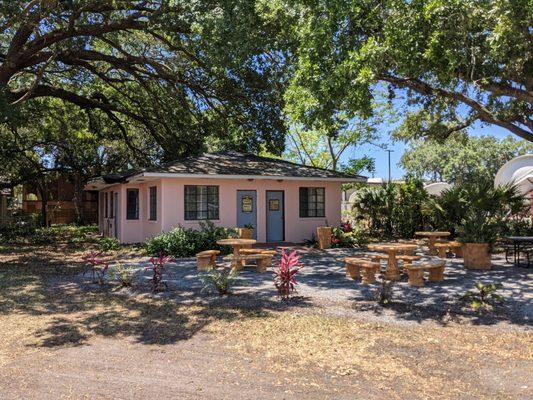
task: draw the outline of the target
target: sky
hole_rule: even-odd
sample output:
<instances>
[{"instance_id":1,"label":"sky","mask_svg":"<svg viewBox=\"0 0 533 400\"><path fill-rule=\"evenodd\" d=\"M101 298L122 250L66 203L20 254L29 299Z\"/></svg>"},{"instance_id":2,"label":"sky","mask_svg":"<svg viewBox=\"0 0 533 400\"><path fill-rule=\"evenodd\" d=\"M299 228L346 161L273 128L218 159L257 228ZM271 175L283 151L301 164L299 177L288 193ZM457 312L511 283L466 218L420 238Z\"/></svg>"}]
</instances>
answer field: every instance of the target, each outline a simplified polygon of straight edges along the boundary
<instances>
[{"instance_id":1,"label":"sky","mask_svg":"<svg viewBox=\"0 0 533 400\"><path fill-rule=\"evenodd\" d=\"M355 149L347 149L341 160L346 160L352 158L359 158L366 155L375 159L376 169L374 176L388 179L388 154L385 150L373 145L360 146ZM387 144L389 149L394 150L391 154L391 179L397 179L403 177L405 171L398 165L399 161L407 146L402 142L393 142L390 138L390 127L384 126L380 130L382 133L378 142L380 143ZM492 125L481 126L478 122L472 126L468 132L471 136L491 135L501 139L510 135L517 137L511 134L508 130ZM365 173L362 174L371 177L371 174Z\"/></svg>"}]
</instances>

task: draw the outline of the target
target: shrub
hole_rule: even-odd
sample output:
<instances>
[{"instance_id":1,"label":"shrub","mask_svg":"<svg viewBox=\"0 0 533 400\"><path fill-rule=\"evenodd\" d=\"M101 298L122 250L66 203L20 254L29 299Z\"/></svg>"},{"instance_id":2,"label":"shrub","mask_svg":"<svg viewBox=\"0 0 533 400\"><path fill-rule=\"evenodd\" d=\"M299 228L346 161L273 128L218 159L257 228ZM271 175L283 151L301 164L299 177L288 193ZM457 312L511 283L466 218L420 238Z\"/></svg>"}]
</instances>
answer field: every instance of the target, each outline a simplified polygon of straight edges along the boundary
<instances>
[{"instance_id":1,"label":"shrub","mask_svg":"<svg viewBox=\"0 0 533 400\"><path fill-rule=\"evenodd\" d=\"M96 275L98 284L102 286L105 284L105 277L109 267L108 263L99 258L101 254L92 251L83 257L83 259L88 265L88 266L83 273L83 276L90 269L92 273L92 279L94 280Z\"/></svg>"},{"instance_id":2,"label":"shrub","mask_svg":"<svg viewBox=\"0 0 533 400\"><path fill-rule=\"evenodd\" d=\"M134 283L136 274L134 268L124 266L124 265L119 263L115 265L111 268L109 272L110 278L117 281L118 285L117 289L126 288L132 288Z\"/></svg>"},{"instance_id":3,"label":"shrub","mask_svg":"<svg viewBox=\"0 0 533 400\"><path fill-rule=\"evenodd\" d=\"M385 306L389 305L392 301L394 284L394 281L388 280L382 277L381 281L381 285L375 290L374 295L374 300L380 304L380 305Z\"/></svg>"},{"instance_id":4,"label":"shrub","mask_svg":"<svg viewBox=\"0 0 533 400\"><path fill-rule=\"evenodd\" d=\"M146 268L147 270L151 270L153 274L151 281L150 279L153 293L166 290L167 284L163 280L163 275L165 271L165 264L171 261L171 257L162 255L158 257L153 257L149 260L152 265Z\"/></svg>"},{"instance_id":5,"label":"shrub","mask_svg":"<svg viewBox=\"0 0 533 400\"><path fill-rule=\"evenodd\" d=\"M231 288L237 280L238 272L231 268L219 268L215 269L212 269L205 273L199 276L203 284L202 292L207 291L207 292L215 290L220 295L227 295L231 293Z\"/></svg>"},{"instance_id":6,"label":"shrub","mask_svg":"<svg viewBox=\"0 0 533 400\"><path fill-rule=\"evenodd\" d=\"M200 222L200 230L187 229L180 226L167 233L162 234L152 238L146 244L148 254L152 256L167 255L174 257L190 257L201 251L211 249L216 249L220 250L224 253L229 253L229 248L226 246L219 246L216 242L221 239L237 236L235 230L221 227L216 227L211 221L206 222Z\"/></svg>"},{"instance_id":7,"label":"shrub","mask_svg":"<svg viewBox=\"0 0 533 400\"><path fill-rule=\"evenodd\" d=\"M296 291L295 287L297 283L295 276L303 266L299 261L299 257L296 250L295 250L288 254L282 249L281 254L281 258L274 270L274 284L281 299L285 300L289 298L292 292Z\"/></svg>"},{"instance_id":8,"label":"shrub","mask_svg":"<svg viewBox=\"0 0 533 400\"><path fill-rule=\"evenodd\" d=\"M492 311L494 305L498 303L502 303L504 299L501 295L497 294L497 291L502 288L502 284L484 284L480 282L476 282L475 285L476 291L468 291L460 298L470 302L470 307L475 310L479 310Z\"/></svg>"},{"instance_id":9,"label":"shrub","mask_svg":"<svg viewBox=\"0 0 533 400\"><path fill-rule=\"evenodd\" d=\"M118 240L116 238L112 237L101 237L99 240L98 245L101 251L105 252L119 249L120 248L120 244Z\"/></svg>"}]
</instances>

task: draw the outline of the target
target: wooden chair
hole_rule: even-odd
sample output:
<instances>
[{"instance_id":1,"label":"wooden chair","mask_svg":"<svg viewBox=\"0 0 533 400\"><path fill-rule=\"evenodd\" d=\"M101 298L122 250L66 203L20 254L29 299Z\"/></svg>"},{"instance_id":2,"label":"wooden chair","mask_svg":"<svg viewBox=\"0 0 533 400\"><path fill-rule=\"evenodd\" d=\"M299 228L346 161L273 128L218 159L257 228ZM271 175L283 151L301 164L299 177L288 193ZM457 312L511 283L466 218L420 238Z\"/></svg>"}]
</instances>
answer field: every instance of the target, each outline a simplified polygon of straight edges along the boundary
<instances>
[{"instance_id":1,"label":"wooden chair","mask_svg":"<svg viewBox=\"0 0 533 400\"><path fill-rule=\"evenodd\" d=\"M196 254L197 260L197 271L206 271L214 267L216 263L216 257L220 254L220 250L206 250Z\"/></svg>"}]
</instances>

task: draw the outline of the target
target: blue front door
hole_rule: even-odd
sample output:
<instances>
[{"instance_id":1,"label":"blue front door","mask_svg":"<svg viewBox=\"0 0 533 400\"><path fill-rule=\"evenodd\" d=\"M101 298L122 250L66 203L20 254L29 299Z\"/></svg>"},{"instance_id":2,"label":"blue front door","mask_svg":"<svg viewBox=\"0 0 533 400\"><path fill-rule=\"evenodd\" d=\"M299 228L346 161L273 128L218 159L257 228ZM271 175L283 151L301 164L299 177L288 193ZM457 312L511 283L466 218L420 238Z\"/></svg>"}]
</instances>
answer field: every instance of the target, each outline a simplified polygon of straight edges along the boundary
<instances>
[{"instance_id":1,"label":"blue front door","mask_svg":"<svg viewBox=\"0 0 533 400\"><path fill-rule=\"evenodd\" d=\"M244 226L252 225L254 229L253 232L253 238L256 239L257 225L256 195L256 191L250 190L251 191L239 190L237 192L237 226L240 227L246 227Z\"/></svg>"},{"instance_id":2,"label":"blue front door","mask_svg":"<svg viewBox=\"0 0 533 400\"><path fill-rule=\"evenodd\" d=\"M267 191L266 194L267 222L267 242L280 242L285 240L284 235L284 191Z\"/></svg>"}]
</instances>

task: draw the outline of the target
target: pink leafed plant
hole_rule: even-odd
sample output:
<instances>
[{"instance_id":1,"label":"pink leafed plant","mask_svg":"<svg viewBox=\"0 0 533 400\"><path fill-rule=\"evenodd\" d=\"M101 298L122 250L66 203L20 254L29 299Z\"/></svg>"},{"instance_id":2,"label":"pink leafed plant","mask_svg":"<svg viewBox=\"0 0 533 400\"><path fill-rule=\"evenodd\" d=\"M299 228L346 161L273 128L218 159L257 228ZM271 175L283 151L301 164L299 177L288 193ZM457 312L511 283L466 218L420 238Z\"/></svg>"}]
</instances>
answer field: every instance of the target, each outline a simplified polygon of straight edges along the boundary
<instances>
[{"instance_id":1,"label":"pink leafed plant","mask_svg":"<svg viewBox=\"0 0 533 400\"><path fill-rule=\"evenodd\" d=\"M278 295L284 300L288 299L292 292L296 291L295 287L297 283L295 276L303 266L299 261L299 257L296 250L295 250L287 254L282 248L281 253L281 258L274 270L274 283L278 291Z\"/></svg>"},{"instance_id":2,"label":"pink leafed plant","mask_svg":"<svg viewBox=\"0 0 533 400\"><path fill-rule=\"evenodd\" d=\"M161 255L158 257L153 257L149 260L152 265L146 268L148 270L152 270L153 276L151 280L152 290L154 293L160 291L165 290L167 286L163 279L163 274L165 270L165 265L173 259L169 256Z\"/></svg>"},{"instance_id":3,"label":"pink leafed plant","mask_svg":"<svg viewBox=\"0 0 533 400\"><path fill-rule=\"evenodd\" d=\"M95 273L98 278L98 282L101 286L105 283L104 281L105 275L109 267L108 263L100 258L101 254L94 251L92 251L81 258L88 264L88 267L84 270L83 275L90 269L91 270L93 281L95 278Z\"/></svg>"}]
</instances>

